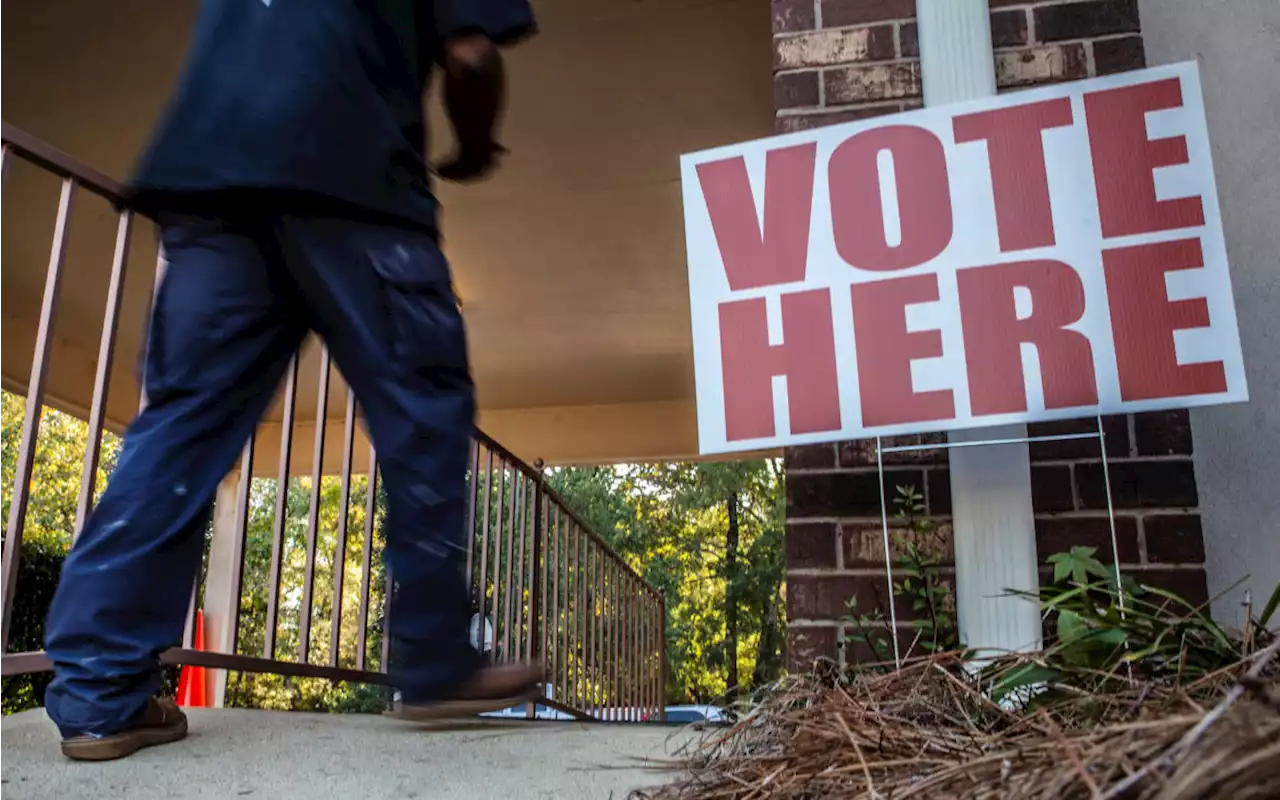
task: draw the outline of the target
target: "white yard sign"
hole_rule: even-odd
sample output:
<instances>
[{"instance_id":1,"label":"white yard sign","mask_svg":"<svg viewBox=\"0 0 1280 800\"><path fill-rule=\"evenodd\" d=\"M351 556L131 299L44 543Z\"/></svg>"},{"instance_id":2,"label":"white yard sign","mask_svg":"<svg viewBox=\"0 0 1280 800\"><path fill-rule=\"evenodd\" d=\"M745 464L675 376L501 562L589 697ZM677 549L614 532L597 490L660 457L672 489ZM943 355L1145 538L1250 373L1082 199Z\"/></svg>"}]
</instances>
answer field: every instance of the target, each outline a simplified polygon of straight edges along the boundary
<instances>
[{"instance_id":1,"label":"white yard sign","mask_svg":"<svg viewBox=\"0 0 1280 800\"><path fill-rule=\"evenodd\" d=\"M1245 401L1247 393L1197 65L1186 63L765 139L683 156L682 174L696 371L700 450L708 454L832 440Z\"/></svg>"}]
</instances>

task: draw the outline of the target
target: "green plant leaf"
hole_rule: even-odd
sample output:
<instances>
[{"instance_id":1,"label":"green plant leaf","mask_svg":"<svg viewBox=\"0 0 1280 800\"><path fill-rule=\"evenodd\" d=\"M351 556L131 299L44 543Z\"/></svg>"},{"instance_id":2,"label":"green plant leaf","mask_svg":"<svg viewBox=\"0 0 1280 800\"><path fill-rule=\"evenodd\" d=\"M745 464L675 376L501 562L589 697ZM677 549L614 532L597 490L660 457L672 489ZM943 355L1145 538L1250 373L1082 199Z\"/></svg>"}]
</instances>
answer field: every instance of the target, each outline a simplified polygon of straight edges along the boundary
<instances>
[{"instance_id":1,"label":"green plant leaf","mask_svg":"<svg viewBox=\"0 0 1280 800\"><path fill-rule=\"evenodd\" d=\"M998 702L1017 689L1038 684L1051 682L1061 677L1062 673L1057 670L1035 664L1022 664L1011 669L996 680L991 690L991 698Z\"/></svg>"},{"instance_id":2,"label":"green plant leaf","mask_svg":"<svg viewBox=\"0 0 1280 800\"><path fill-rule=\"evenodd\" d=\"M1073 611L1064 609L1059 611L1057 623L1057 635L1060 642L1068 644L1083 637L1088 631L1088 627L1081 616Z\"/></svg>"},{"instance_id":3,"label":"green plant leaf","mask_svg":"<svg viewBox=\"0 0 1280 800\"><path fill-rule=\"evenodd\" d=\"M1259 626L1265 629L1268 628L1269 622L1280 604L1280 584L1277 584L1259 619Z\"/></svg>"},{"instance_id":4,"label":"green plant leaf","mask_svg":"<svg viewBox=\"0 0 1280 800\"><path fill-rule=\"evenodd\" d=\"M1089 547L1075 546L1065 553L1056 553L1049 556L1047 561L1054 566L1054 583L1060 583L1070 576L1075 583L1083 584L1088 582L1088 576L1092 574L1104 577L1108 574L1106 568L1095 558L1096 548Z\"/></svg>"}]
</instances>

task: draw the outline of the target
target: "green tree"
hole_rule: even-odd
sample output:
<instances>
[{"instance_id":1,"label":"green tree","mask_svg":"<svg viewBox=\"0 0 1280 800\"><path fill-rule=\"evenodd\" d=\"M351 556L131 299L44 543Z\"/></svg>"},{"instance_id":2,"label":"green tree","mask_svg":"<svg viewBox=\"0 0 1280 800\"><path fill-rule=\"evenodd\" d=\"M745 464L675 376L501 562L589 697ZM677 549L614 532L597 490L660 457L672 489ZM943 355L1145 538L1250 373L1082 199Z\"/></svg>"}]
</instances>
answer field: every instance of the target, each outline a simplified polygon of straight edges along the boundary
<instances>
[{"instance_id":1,"label":"green tree","mask_svg":"<svg viewBox=\"0 0 1280 800\"><path fill-rule=\"evenodd\" d=\"M668 699L674 701L704 701L718 698L742 684L759 685L775 678L782 670L781 602L783 513L781 468L776 461L748 461L728 463L673 463L551 470L547 480L647 581L667 594Z\"/></svg>"},{"instance_id":2,"label":"green tree","mask_svg":"<svg viewBox=\"0 0 1280 800\"><path fill-rule=\"evenodd\" d=\"M707 701L723 696L729 690L769 682L782 671L782 475L777 460L724 463L674 463L548 470L547 482L647 581L667 597L668 698L673 701ZM333 618L339 617L338 665L356 666L369 479L353 476L345 510L339 478L323 477L319 483L307 654L311 663L329 663ZM70 543L88 434L85 422L45 408L36 451L24 541L51 583ZM245 556L236 651L244 655L262 656L266 639L271 564L276 530L278 480L258 477L250 485ZM281 660L298 660L304 605L312 479L298 476L285 483L274 655ZM378 687L235 672L228 679L228 705L294 710L377 711L385 700ZM365 668L380 669L386 577L381 558L385 499L379 490L370 558ZM8 516L25 400L3 392L3 514ZM23 649L39 648L48 593L24 592L20 581L18 602L35 597ZM511 471L487 487L490 527L497 526L499 513L510 515ZM100 494L119 455L120 439L105 432L95 490ZM40 695L26 683L28 693L14 703L28 708ZM483 500L475 516L476 537L484 530ZM6 712L16 694L5 679ZM346 514L344 547L339 548L338 530ZM519 489L522 503L531 503L527 484ZM490 553L505 565L513 553ZM341 580L337 609L334 589Z\"/></svg>"}]
</instances>

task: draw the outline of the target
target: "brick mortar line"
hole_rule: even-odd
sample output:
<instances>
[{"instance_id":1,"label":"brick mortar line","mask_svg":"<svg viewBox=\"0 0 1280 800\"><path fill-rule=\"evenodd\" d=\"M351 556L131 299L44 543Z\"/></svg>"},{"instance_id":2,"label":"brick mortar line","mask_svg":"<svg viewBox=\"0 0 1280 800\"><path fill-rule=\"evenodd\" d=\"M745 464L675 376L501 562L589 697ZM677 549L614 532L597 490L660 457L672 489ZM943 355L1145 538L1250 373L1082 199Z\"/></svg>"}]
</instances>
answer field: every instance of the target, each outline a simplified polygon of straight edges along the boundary
<instances>
[{"instance_id":1,"label":"brick mortar line","mask_svg":"<svg viewBox=\"0 0 1280 800\"><path fill-rule=\"evenodd\" d=\"M774 41L797 38L830 32L835 33L842 33L888 27L896 31L894 27L912 21L916 18L904 18L833 27L823 27L793 31L786 31L773 33Z\"/></svg>"},{"instance_id":2,"label":"brick mortar line","mask_svg":"<svg viewBox=\"0 0 1280 800\"><path fill-rule=\"evenodd\" d=\"M885 575L883 567L846 567L842 569L832 568L810 568L792 569L788 571L788 578L843 578L884 579ZM1143 563L1136 561L1120 561L1121 570L1140 572L1193 571L1204 569L1204 562L1163 562ZM936 568L937 575L952 577L956 576L956 568L952 565L941 565ZM1052 566L1048 561L1037 562L1040 569L1048 569Z\"/></svg>"},{"instance_id":3,"label":"brick mortar line","mask_svg":"<svg viewBox=\"0 0 1280 800\"><path fill-rule=\"evenodd\" d=\"M827 31L839 31L853 29L858 29L912 22L917 20L919 16L908 16L906 17L890 17L846 25L822 26L821 20L816 20L817 28L810 30L784 33L811 33ZM776 36L785 34L773 34Z\"/></svg>"},{"instance_id":4,"label":"brick mortar line","mask_svg":"<svg viewBox=\"0 0 1280 800\"><path fill-rule=\"evenodd\" d=\"M1156 455L1122 456L1108 456L1108 464L1181 463L1194 463L1194 455L1182 454L1162 454ZM875 474L879 471L876 466L858 466L814 467L792 467L787 469L787 475ZM1101 455L1077 458L1063 458L1035 460L1030 463L1032 467L1055 467L1079 465L1102 465ZM928 472L936 470L949 469L949 464L940 461L936 463L902 463L886 464L884 471L888 473L898 473L908 471ZM836 113L835 109L826 113Z\"/></svg>"},{"instance_id":5,"label":"brick mortar line","mask_svg":"<svg viewBox=\"0 0 1280 800\"><path fill-rule=\"evenodd\" d=\"M829 63L795 67L774 68L772 75L777 76L807 72L824 72L824 70L857 68L861 66L875 66L918 63L920 56L901 56L900 42L895 42L895 56L891 58ZM1044 42L1030 41L1024 44L993 47L993 57L1004 54L1015 54L1021 51L1050 48L1078 44L1082 45L1133 38L1142 38L1141 32L1134 33L1109 34L1092 37L1086 37ZM1086 47L1086 61L1091 67L1092 61L1090 49Z\"/></svg>"},{"instance_id":6,"label":"brick mortar line","mask_svg":"<svg viewBox=\"0 0 1280 800\"><path fill-rule=\"evenodd\" d=\"M1119 456L1108 456L1108 464L1180 463L1194 463L1194 456L1181 454L1162 454L1160 455ZM1050 459L1033 461L1031 466L1053 466L1102 464L1101 456L1092 456L1075 459Z\"/></svg>"},{"instance_id":7,"label":"brick mortar line","mask_svg":"<svg viewBox=\"0 0 1280 800\"><path fill-rule=\"evenodd\" d=\"M827 33L844 33L886 27L891 27L900 46L901 26L918 22L916 17L909 17L843 26L776 32L771 35L774 41L793 39ZM1029 15L1027 32L1029 37L1026 43L1019 45L994 45L993 50L997 52L1032 46L1046 46L1112 40L1126 38L1143 38L1142 30L1134 31L1106 33L1090 36L1086 36L1049 40L1040 39L1035 36L1034 15ZM991 12L994 14L1004 10L1016 10L1016 6ZM1023 7L1025 11L1031 9Z\"/></svg>"},{"instance_id":8,"label":"brick mortar line","mask_svg":"<svg viewBox=\"0 0 1280 800\"><path fill-rule=\"evenodd\" d=\"M852 28L860 28L893 23L917 22L919 14L905 17L889 17L848 25L824 27L821 17L821 2L815 2L815 28L810 30L779 32L774 36L790 35L816 32L824 30L840 30ZM1027 2L1017 3L990 9L989 14L1020 10L1030 12L1035 9L1080 4L1092 0L1031 0Z\"/></svg>"},{"instance_id":9,"label":"brick mortar line","mask_svg":"<svg viewBox=\"0 0 1280 800\"><path fill-rule=\"evenodd\" d=\"M1019 50L1053 47L1061 45L1080 44L1085 44L1102 41L1111 41L1132 38L1142 38L1142 33L1138 32L1111 34L1104 34L1088 37L1079 37L1050 41L1029 40L1026 44L998 46L992 48L994 53L1015 52Z\"/></svg>"},{"instance_id":10,"label":"brick mortar line","mask_svg":"<svg viewBox=\"0 0 1280 800\"><path fill-rule=\"evenodd\" d=\"M902 105L902 100L885 100L881 101L870 101L862 105L851 104L824 106L817 106L795 107L775 110L775 118L782 118L794 116L808 116L828 114L835 114L847 111L851 108L865 109L883 106L897 108Z\"/></svg>"},{"instance_id":11,"label":"brick mortar line","mask_svg":"<svg viewBox=\"0 0 1280 800\"><path fill-rule=\"evenodd\" d=\"M1095 39L1090 39L1082 44L1085 58L1085 63L1086 75L1096 78L1098 74L1094 48Z\"/></svg>"},{"instance_id":12,"label":"brick mortar line","mask_svg":"<svg viewBox=\"0 0 1280 800\"><path fill-rule=\"evenodd\" d=\"M1152 507L1132 508L1126 507L1116 509L1115 515L1118 519L1157 516L1201 516L1201 509L1197 506L1156 506ZM785 524L828 524L881 525L880 516L849 515L845 516L788 516ZM1061 520L1104 520L1108 518L1105 508L1097 509L1080 508L1060 511L1043 511L1035 512L1033 519L1046 521ZM938 523L953 521L953 514L931 514L922 518ZM891 516L890 521L891 530L895 527Z\"/></svg>"},{"instance_id":13,"label":"brick mortar line","mask_svg":"<svg viewBox=\"0 0 1280 800\"><path fill-rule=\"evenodd\" d=\"M781 68L773 71L773 77L810 72L823 73L830 70L845 69L852 69L862 67L875 67L897 65L907 65L919 63L920 57L896 57L896 58L816 64L810 66Z\"/></svg>"},{"instance_id":14,"label":"brick mortar line","mask_svg":"<svg viewBox=\"0 0 1280 800\"><path fill-rule=\"evenodd\" d=\"M1136 518L1137 538L1137 543L1139 551L1139 556L1143 564L1147 564L1151 563L1149 553L1146 533L1145 516L1140 516Z\"/></svg>"}]
</instances>

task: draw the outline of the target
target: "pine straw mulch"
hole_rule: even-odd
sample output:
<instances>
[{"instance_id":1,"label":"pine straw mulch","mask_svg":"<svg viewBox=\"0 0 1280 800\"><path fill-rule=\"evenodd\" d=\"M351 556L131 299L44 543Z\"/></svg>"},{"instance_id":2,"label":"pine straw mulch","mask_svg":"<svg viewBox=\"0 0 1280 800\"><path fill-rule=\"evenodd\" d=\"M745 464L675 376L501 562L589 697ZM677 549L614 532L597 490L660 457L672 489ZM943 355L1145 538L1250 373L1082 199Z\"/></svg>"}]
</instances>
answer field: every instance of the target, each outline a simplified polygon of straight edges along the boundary
<instances>
[{"instance_id":1,"label":"pine straw mulch","mask_svg":"<svg viewBox=\"0 0 1280 800\"><path fill-rule=\"evenodd\" d=\"M1071 798L1178 800L1249 800L1280 797L1280 662L1276 659L1278 640L1237 664L1187 685L1117 673L1094 676L1091 692L1054 683L1054 701L1034 710L1007 710L980 692L956 653L916 659L889 673L848 675L836 672L786 680L734 727L706 732L666 767L680 770L680 777L665 787L632 794L639 800L754 800L758 798L956 798L1057 800Z\"/></svg>"}]
</instances>

